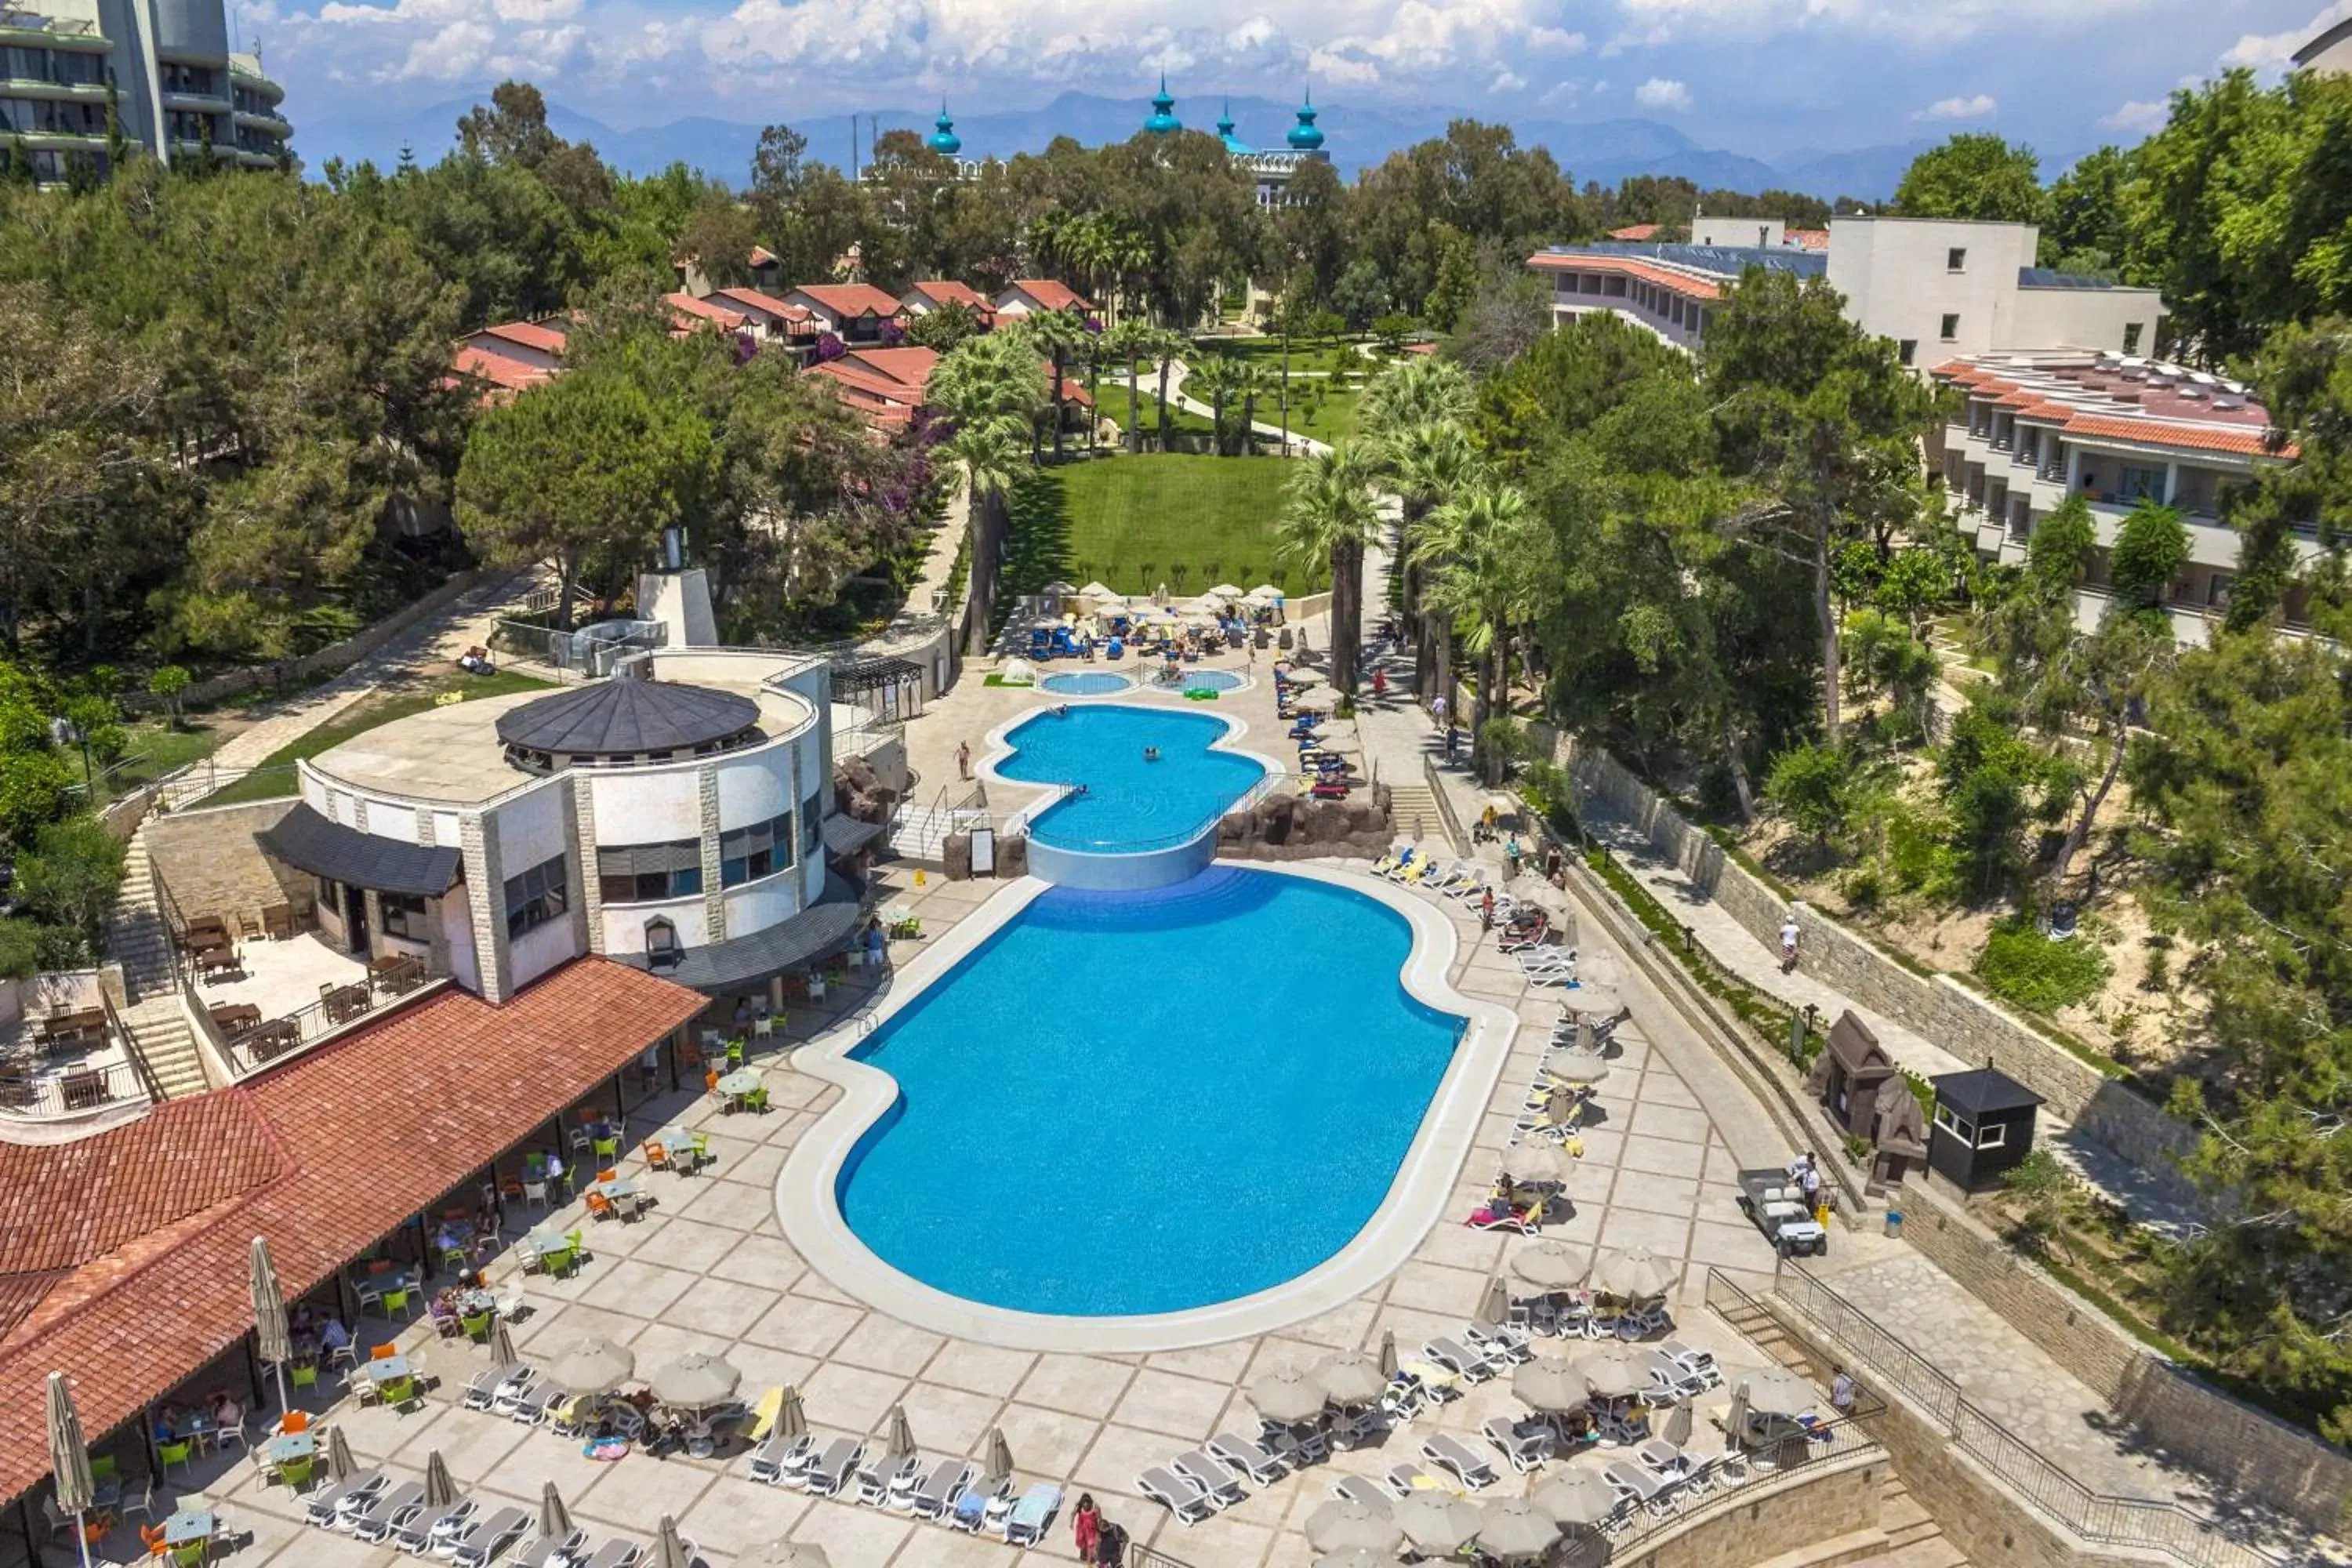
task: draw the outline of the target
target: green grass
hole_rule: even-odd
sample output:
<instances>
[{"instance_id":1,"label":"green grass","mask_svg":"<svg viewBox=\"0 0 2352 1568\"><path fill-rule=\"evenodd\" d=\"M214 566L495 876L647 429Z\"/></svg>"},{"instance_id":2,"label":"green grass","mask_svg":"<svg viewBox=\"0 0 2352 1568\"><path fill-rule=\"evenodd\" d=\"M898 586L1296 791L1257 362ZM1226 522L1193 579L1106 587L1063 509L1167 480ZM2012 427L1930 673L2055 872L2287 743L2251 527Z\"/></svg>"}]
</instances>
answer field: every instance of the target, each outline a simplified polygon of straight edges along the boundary
<instances>
[{"instance_id":1,"label":"green grass","mask_svg":"<svg viewBox=\"0 0 2352 1568\"><path fill-rule=\"evenodd\" d=\"M1326 587L1323 574L1276 560L1273 535L1290 465L1277 458L1148 454L1104 458L1034 472L1014 491L1004 598L1032 593L1056 577L1075 584L1098 579L1119 592L1149 592L1164 583L1179 595L1195 594L1223 580L1245 588L1268 581L1294 595Z\"/></svg>"},{"instance_id":2,"label":"green grass","mask_svg":"<svg viewBox=\"0 0 2352 1568\"><path fill-rule=\"evenodd\" d=\"M1349 370L1365 373L1374 366L1357 351L1351 342L1336 342L1294 339L1290 343L1289 362L1292 372ZM1283 343L1278 336L1257 338L1204 340L1196 346L1201 351L1224 353L1278 368L1283 361Z\"/></svg>"},{"instance_id":3,"label":"green grass","mask_svg":"<svg viewBox=\"0 0 2352 1568\"><path fill-rule=\"evenodd\" d=\"M503 669L487 677L461 675L396 692L384 692L361 700L339 718L313 730L267 756L255 772L205 797L198 805L210 807L281 797L298 793L299 778L291 766L383 724L431 710L445 693L455 692L467 700L555 689L550 683Z\"/></svg>"},{"instance_id":4,"label":"green grass","mask_svg":"<svg viewBox=\"0 0 2352 1568\"><path fill-rule=\"evenodd\" d=\"M126 744L121 758L98 778L96 805L102 807L188 763L207 757L226 738L198 719L189 721L184 728L173 729L161 718L136 722L126 727Z\"/></svg>"},{"instance_id":5,"label":"green grass","mask_svg":"<svg viewBox=\"0 0 2352 1568\"><path fill-rule=\"evenodd\" d=\"M1210 419L1177 405L1170 408L1171 431L1208 437L1211 430ZM1138 389L1137 418L1139 427L1149 436L1159 430L1159 401L1153 391ZM1101 405L1103 411L1124 428L1127 417L1126 396L1123 386L1106 384Z\"/></svg>"},{"instance_id":6,"label":"green grass","mask_svg":"<svg viewBox=\"0 0 2352 1568\"><path fill-rule=\"evenodd\" d=\"M1361 392L1357 388L1323 393L1319 399L1304 407L1295 398L1290 412L1291 432L1325 443L1334 443L1353 434ZM1278 406L1275 416L1265 422L1276 423L1280 416Z\"/></svg>"}]
</instances>

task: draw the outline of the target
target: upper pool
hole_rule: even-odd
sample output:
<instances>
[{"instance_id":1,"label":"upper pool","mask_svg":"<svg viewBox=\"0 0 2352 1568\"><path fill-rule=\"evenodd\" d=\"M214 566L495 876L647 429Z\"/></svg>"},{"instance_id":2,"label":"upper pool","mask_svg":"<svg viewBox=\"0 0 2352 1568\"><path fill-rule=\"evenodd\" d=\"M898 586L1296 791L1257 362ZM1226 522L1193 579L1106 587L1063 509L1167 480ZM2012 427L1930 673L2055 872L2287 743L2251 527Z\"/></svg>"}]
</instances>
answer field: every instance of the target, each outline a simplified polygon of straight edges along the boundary
<instances>
[{"instance_id":1,"label":"upper pool","mask_svg":"<svg viewBox=\"0 0 2352 1568\"><path fill-rule=\"evenodd\" d=\"M890 1268L951 1297L1034 1314L1118 1317L1181 1311L1234 1300L1290 1281L1339 1254L1381 1208L1452 1061L1465 1020L1415 1000L1400 978L1413 942L1405 916L1374 898L1329 882L1220 866L1176 888L1146 894L1046 890L851 1053L896 1079L900 1101L857 1142L835 1182L835 1200L852 1233Z\"/></svg>"},{"instance_id":2,"label":"upper pool","mask_svg":"<svg viewBox=\"0 0 2352 1568\"><path fill-rule=\"evenodd\" d=\"M1228 724L1214 715L1170 708L1099 703L1041 712L1013 728L1005 738L1013 752L995 761L994 771L1004 778L1030 784L1083 785L1031 819L1028 832L1034 842L1060 849L1127 853L1170 848L1194 839L1265 776L1264 764L1244 754L1210 749L1228 733Z\"/></svg>"}]
</instances>

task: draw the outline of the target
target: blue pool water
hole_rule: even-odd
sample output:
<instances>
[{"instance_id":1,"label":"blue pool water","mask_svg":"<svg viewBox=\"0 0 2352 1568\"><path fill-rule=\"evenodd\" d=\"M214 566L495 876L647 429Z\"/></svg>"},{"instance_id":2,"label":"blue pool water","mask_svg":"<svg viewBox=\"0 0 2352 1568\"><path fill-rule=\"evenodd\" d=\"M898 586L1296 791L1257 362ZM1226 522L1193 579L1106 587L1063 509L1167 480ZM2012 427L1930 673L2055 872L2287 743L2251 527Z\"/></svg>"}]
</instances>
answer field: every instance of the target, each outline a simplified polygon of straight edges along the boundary
<instances>
[{"instance_id":1,"label":"blue pool water","mask_svg":"<svg viewBox=\"0 0 2352 1568\"><path fill-rule=\"evenodd\" d=\"M1227 731L1225 723L1213 715L1160 708L1101 704L1042 713L1013 728L1007 738L1015 752L997 763L997 772L1009 779L1035 784L1084 784L1087 793L1066 796L1030 823L1031 835L1040 843L1066 849L1119 852L1168 847L1189 841L1263 777L1263 764L1244 756L1208 749ZM1160 760L1145 761L1144 751L1156 746Z\"/></svg>"},{"instance_id":2,"label":"blue pool water","mask_svg":"<svg viewBox=\"0 0 2352 1568\"><path fill-rule=\"evenodd\" d=\"M1227 692L1238 689L1245 683L1245 678L1237 672L1215 669L1185 671L1179 684L1185 691L1202 690Z\"/></svg>"},{"instance_id":3,"label":"blue pool water","mask_svg":"<svg viewBox=\"0 0 2352 1568\"><path fill-rule=\"evenodd\" d=\"M1042 689L1057 695L1076 696L1100 696L1127 689L1131 684L1125 676L1107 673L1074 673L1048 674L1037 683Z\"/></svg>"},{"instance_id":4,"label":"blue pool water","mask_svg":"<svg viewBox=\"0 0 2352 1568\"><path fill-rule=\"evenodd\" d=\"M1465 1021L1413 1001L1398 979L1412 939L1402 915L1360 892L1275 873L1216 867L1175 888L1140 894L1050 889L853 1053L898 1079L903 1100L863 1142L840 1176L836 1195L852 1231L885 1262L938 1289L993 1306L1045 1314L1130 1315L1194 1309L1265 1289L1297 1277L1339 1253L1379 1208L1449 1063Z\"/></svg>"}]
</instances>

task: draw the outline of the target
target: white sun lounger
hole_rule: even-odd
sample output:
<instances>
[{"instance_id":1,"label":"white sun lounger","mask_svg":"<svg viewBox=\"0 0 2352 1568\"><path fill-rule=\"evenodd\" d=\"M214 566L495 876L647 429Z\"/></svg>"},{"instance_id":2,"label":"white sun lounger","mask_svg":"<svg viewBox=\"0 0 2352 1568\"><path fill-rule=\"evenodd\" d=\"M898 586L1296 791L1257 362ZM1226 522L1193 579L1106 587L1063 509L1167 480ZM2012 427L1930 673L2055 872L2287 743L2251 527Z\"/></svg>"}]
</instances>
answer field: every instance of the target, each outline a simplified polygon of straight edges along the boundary
<instances>
[{"instance_id":1,"label":"white sun lounger","mask_svg":"<svg viewBox=\"0 0 2352 1568\"><path fill-rule=\"evenodd\" d=\"M875 1466L858 1474L858 1502L877 1506L884 1505L902 1477L919 1472L921 1461L918 1455L909 1453L896 1457L886 1454L876 1459Z\"/></svg>"},{"instance_id":2,"label":"white sun lounger","mask_svg":"<svg viewBox=\"0 0 2352 1568\"><path fill-rule=\"evenodd\" d=\"M1038 1544L1043 1541L1061 1504L1064 1490L1056 1484L1040 1482L1031 1486L1012 1510L1006 1523L1005 1537L1008 1544L1018 1546Z\"/></svg>"},{"instance_id":3,"label":"white sun lounger","mask_svg":"<svg viewBox=\"0 0 2352 1568\"><path fill-rule=\"evenodd\" d=\"M571 1563L584 1558L587 1539L585 1531L575 1529L567 1537L539 1537L509 1560L509 1568L567 1568Z\"/></svg>"},{"instance_id":4,"label":"white sun lounger","mask_svg":"<svg viewBox=\"0 0 2352 1568\"><path fill-rule=\"evenodd\" d=\"M1484 1435L1502 1452L1516 1472L1525 1474L1539 1468L1550 1456L1552 1447L1548 1429L1535 1423L1519 1424L1504 1415L1488 1419L1482 1428Z\"/></svg>"},{"instance_id":5,"label":"white sun lounger","mask_svg":"<svg viewBox=\"0 0 2352 1568\"><path fill-rule=\"evenodd\" d=\"M1488 1356L1490 1363L1497 1360L1514 1362L1532 1359L1533 1350L1528 1336L1512 1327L1476 1318L1465 1327L1465 1336L1472 1346Z\"/></svg>"},{"instance_id":6,"label":"white sun lounger","mask_svg":"<svg viewBox=\"0 0 2352 1568\"><path fill-rule=\"evenodd\" d=\"M1445 1489L1436 1477L1417 1464L1408 1461L1400 1461L1383 1473L1382 1483L1399 1499L1409 1497L1418 1491L1434 1489Z\"/></svg>"},{"instance_id":7,"label":"white sun lounger","mask_svg":"<svg viewBox=\"0 0 2352 1568\"><path fill-rule=\"evenodd\" d=\"M1267 1486L1277 1480L1286 1472L1280 1458L1263 1439L1251 1440L1231 1433L1223 1433L1212 1439L1207 1446L1208 1452L1221 1460L1244 1470L1259 1485Z\"/></svg>"},{"instance_id":8,"label":"white sun lounger","mask_svg":"<svg viewBox=\"0 0 2352 1568\"><path fill-rule=\"evenodd\" d=\"M465 1533L450 1543L447 1557L460 1568L485 1568L528 1530L531 1520L521 1509L509 1506L478 1519Z\"/></svg>"},{"instance_id":9,"label":"white sun lounger","mask_svg":"<svg viewBox=\"0 0 2352 1568\"><path fill-rule=\"evenodd\" d=\"M1152 1466L1139 1473L1135 1483L1139 1493L1169 1508L1180 1523L1189 1525L1210 1517L1216 1510L1206 1490L1165 1466Z\"/></svg>"},{"instance_id":10,"label":"white sun lounger","mask_svg":"<svg viewBox=\"0 0 2352 1568\"><path fill-rule=\"evenodd\" d=\"M1438 1433L1423 1442L1420 1451L1424 1458L1452 1471L1466 1485L1475 1489L1493 1484L1497 1479L1496 1471L1483 1457L1450 1433Z\"/></svg>"},{"instance_id":11,"label":"white sun lounger","mask_svg":"<svg viewBox=\"0 0 2352 1568\"><path fill-rule=\"evenodd\" d=\"M846 1437L835 1440L809 1468L807 1488L814 1495L830 1497L837 1494L854 1473L864 1452L864 1446L859 1440Z\"/></svg>"},{"instance_id":12,"label":"white sun lounger","mask_svg":"<svg viewBox=\"0 0 2352 1568\"><path fill-rule=\"evenodd\" d=\"M380 1543L420 1510L425 1491L421 1482L408 1482L380 1495L361 1512L347 1517L348 1524L340 1525L360 1540Z\"/></svg>"},{"instance_id":13,"label":"white sun lounger","mask_svg":"<svg viewBox=\"0 0 2352 1568\"><path fill-rule=\"evenodd\" d=\"M1384 1514L1388 1512L1390 1500L1369 1477L1345 1476L1333 1482L1332 1492L1338 1499L1363 1506Z\"/></svg>"},{"instance_id":14,"label":"white sun lounger","mask_svg":"<svg viewBox=\"0 0 2352 1568\"><path fill-rule=\"evenodd\" d=\"M754 1448L749 1459L748 1473L752 1480L797 1487L804 1482L806 1470L815 1453L814 1439L807 1434L787 1440L779 1436L772 1436Z\"/></svg>"},{"instance_id":15,"label":"white sun lounger","mask_svg":"<svg viewBox=\"0 0 2352 1568\"><path fill-rule=\"evenodd\" d=\"M1179 1455L1171 1463L1177 1473L1202 1488L1218 1508L1231 1507L1246 1500L1246 1493L1237 1475L1207 1451L1196 1448Z\"/></svg>"},{"instance_id":16,"label":"white sun lounger","mask_svg":"<svg viewBox=\"0 0 2352 1568\"><path fill-rule=\"evenodd\" d=\"M919 1456L910 1456L896 1473L887 1478L886 1495L876 1501L895 1511L908 1511L911 1508L914 1496L929 1468Z\"/></svg>"},{"instance_id":17,"label":"white sun lounger","mask_svg":"<svg viewBox=\"0 0 2352 1568\"><path fill-rule=\"evenodd\" d=\"M1493 1376L1496 1369L1488 1353L1474 1349L1451 1337L1441 1337L1428 1342L1423 1348L1422 1353L1424 1358L1471 1382L1480 1382Z\"/></svg>"},{"instance_id":18,"label":"white sun lounger","mask_svg":"<svg viewBox=\"0 0 2352 1568\"><path fill-rule=\"evenodd\" d=\"M910 1492L906 1507L918 1518L935 1520L940 1519L977 1474L978 1466L967 1459L950 1459L936 1464Z\"/></svg>"},{"instance_id":19,"label":"white sun lounger","mask_svg":"<svg viewBox=\"0 0 2352 1568\"><path fill-rule=\"evenodd\" d=\"M976 1482L969 1482L954 1495L945 1520L951 1529L977 1532L986 1524L990 1505L1003 1496L1010 1485L1010 1477L993 1473Z\"/></svg>"},{"instance_id":20,"label":"white sun lounger","mask_svg":"<svg viewBox=\"0 0 2352 1568\"><path fill-rule=\"evenodd\" d=\"M332 1529L359 1515L387 1489L390 1480L380 1469L372 1469L358 1474L341 1485L324 1489L306 1500L305 1520L316 1527Z\"/></svg>"},{"instance_id":21,"label":"white sun lounger","mask_svg":"<svg viewBox=\"0 0 2352 1568\"><path fill-rule=\"evenodd\" d=\"M641 1545L623 1539L616 1538L608 1542L593 1555L585 1559L581 1568L637 1568L644 1559L645 1550Z\"/></svg>"},{"instance_id":22,"label":"white sun lounger","mask_svg":"<svg viewBox=\"0 0 2352 1568\"><path fill-rule=\"evenodd\" d=\"M476 1373L467 1385L462 1401L463 1408L478 1410L493 1408L497 1395L509 1384L524 1381L534 1375L530 1368L520 1363L510 1363L486 1368Z\"/></svg>"},{"instance_id":23,"label":"white sun lounger","mask_svg":"<svg viewBox=\"0 0 2352 1568\"><path fill-rule=\"evenodd\" d=\"M420 1507L408 1522L393 1530L393 1545L414 1555L422 1555L443 1543L459 1537L480 1511L480 1505L471 1498L462 1498L446 1509L431 1514Z\"/></svg>"}]
</instances>

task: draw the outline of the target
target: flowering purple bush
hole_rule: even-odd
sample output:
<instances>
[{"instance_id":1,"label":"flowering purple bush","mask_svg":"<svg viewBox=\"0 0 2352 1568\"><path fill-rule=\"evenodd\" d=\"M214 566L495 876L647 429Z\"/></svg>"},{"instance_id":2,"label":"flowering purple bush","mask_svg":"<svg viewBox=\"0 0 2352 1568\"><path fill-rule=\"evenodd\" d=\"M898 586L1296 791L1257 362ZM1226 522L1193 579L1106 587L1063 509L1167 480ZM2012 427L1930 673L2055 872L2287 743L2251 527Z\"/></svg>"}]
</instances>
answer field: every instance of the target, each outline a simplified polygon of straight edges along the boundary
<instances>
[{"instance_id":1,"label":"flowering purple bush","mask_svg":"<svg viewBox=\"0 0 2352 1568\"><path fill-rule=\"evenodd\" d=\"M1103 324L1099 319L1088 315L1085 321L1084 325L1087 331L1093 334L1100 334L1104 330Z\"/></svg>"},{"instance_id":2,"label":"flowering purple bush","mask_svg":"<svg viewBox=\"0 0 2352 1568\"><path fill-rule=\"evenodd\" d=\"M824 332L816 340L815 357L818 362L824 363L839 359L847 352L844 343L838 336L831 332Z\"/></svg>"},{"instance_id":3,"label":"flowering purple bush","mask_svg":"<svg viewBox=\"0 0 2352 1568\"><path fill-rule=\"evenodd\" d=\"M881 321L879 329L880 342L885 346L898 346L906 341L907 333L905 327L899 321L893 319Z\"/></svg>"},{"instance_id":4,"label":"flowering purple bush","mask_svg":"<svg viewBox=\"0 0 2352 1568\"><path fill-rule=\"evenodd\" d=\"M736 364L740 365L747 363L759 353L759 345L753 334L747 330L736 333L734 355Z\"/></svg>"}]
</instances>

